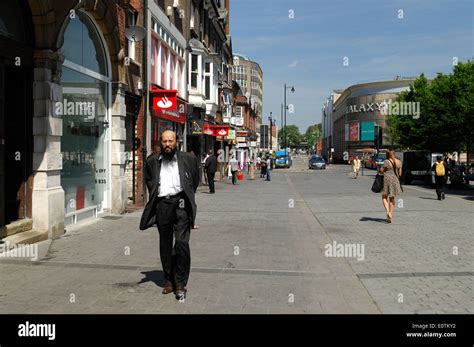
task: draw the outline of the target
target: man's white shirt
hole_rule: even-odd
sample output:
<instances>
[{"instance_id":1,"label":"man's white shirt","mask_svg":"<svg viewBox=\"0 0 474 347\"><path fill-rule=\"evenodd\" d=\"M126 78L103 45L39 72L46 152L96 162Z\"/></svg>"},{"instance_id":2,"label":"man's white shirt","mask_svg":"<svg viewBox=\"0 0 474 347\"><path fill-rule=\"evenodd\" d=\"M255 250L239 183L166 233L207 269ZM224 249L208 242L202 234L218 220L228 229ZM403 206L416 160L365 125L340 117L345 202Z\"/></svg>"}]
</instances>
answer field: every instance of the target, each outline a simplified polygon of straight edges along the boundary
<instances>
[{"instance_id":1,"label":"man's white shirt","mask_svg":"<svg viewBox=\"0 0 474 347\"><path fill-rule=\"evenodd\" d=\"M161 160L160 183L158 196L163 197L169 195L175 195L183 191L180 181L180 176L178 166L177 155L175 154L172 160L165 160L161 155L160 160Z\"/></svg>"}]
</instances>

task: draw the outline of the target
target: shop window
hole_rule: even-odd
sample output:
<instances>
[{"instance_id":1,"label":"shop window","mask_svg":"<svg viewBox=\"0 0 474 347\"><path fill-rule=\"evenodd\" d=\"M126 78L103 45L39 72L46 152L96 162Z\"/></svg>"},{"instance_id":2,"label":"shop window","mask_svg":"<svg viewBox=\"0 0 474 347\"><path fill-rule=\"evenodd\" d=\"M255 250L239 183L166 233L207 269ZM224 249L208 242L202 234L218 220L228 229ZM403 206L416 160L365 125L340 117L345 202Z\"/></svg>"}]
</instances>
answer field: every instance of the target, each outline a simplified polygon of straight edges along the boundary
<instances>
[{"instance_id":1,"label":"shop window","mask_svg":"<svg viewBox=\"0 0 474 347\"><path fill-rule=\"evenodd\" d=\"M108 126L108 119L110 80L107 71L105 50L97 30L91 19L84 13L77 11L75 19L71 19L64 33L63 45L61 51L65 54L60 85L62 89L62 100L54 105L56 114L63 119L63 135L61 139L61 147L63 162L61 173L61 185L65 194L65 202L66 224L75 222L88 216L93 216L105 208L109 208L107 193L110 189L109 174L110 169L108 155L110 143L107 130Z\"/></svg>"}]
</instances>

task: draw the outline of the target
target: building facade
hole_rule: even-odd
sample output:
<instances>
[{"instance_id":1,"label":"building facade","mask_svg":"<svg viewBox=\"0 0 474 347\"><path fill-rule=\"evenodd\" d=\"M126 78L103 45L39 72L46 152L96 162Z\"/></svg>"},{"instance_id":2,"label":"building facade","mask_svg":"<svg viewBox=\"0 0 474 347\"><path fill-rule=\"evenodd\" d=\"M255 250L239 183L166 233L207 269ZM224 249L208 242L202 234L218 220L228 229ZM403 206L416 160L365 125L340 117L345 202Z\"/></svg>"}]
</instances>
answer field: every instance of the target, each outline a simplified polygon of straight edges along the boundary
<instances>
[{"instance_id":1,"label":"building facade","mask_svg":"<svg viewBox=\"0 0 474 347\"><path fill-rule=\"evenodd\" d=\"M335 162L347 162L347 158L359 154L355 151L366 148L375 148L377 138L380 134L380 147L397 145L390 138L388 127L388 117L390 105L395 101L399 93L408 89L414 81L413 79L402 80L380 81L354 85L349 87L342 92L339 97L331 96L332 100L328 100L327 107L323 108L323 129L332 127L332 131L325 132L323 151L327 152L328 148L334 148L332 155ZM326 117L328 124L324 123Z\"/></svg>"},{"instance_id":2,"label":"building facade","mask_svg":"<svg viewBox=\"0 0 474 347\"><path fill-rule=\"evenodd\" d=\"M247 99L248 102L256 115L255 129L260 129L260 125L262 124L263 108L263 72L260 66L257 62L252 61L246 56L239 54L234 54L234 65L232 69L232 78L239 86L243 94ZM257 131L257 141L259 141L259 135Z\"/></svg>"},{"instance_id":3,"label":"building facade","mask_svg":"<svg viewBox=\"0 0 474 347\"><path fill-rule=\"evenodd\" d=\"M126 112L137 114L137 106L127 111L128 99L140 97L137 82L141 79L139 63L125 64L127 40L125 36L127 18L139 12L141 1L114 1L110 0L88 1L8 1L2 1L0 15L6 26L0 33L1 119L0 124L2 139L1 162L6 164L1 168L3 214L0 218L1 236L27 242L17 231L33 230L28 238L36 240L63 235L65 226L96 216L102 212L123 213L127 205L126 150ZM18 120L11 120L5 116L21 104ZM135 55L140 57L139 45L135 45ZM21 224L18 229L10 226Z\"/></svg>"}]
</instances>

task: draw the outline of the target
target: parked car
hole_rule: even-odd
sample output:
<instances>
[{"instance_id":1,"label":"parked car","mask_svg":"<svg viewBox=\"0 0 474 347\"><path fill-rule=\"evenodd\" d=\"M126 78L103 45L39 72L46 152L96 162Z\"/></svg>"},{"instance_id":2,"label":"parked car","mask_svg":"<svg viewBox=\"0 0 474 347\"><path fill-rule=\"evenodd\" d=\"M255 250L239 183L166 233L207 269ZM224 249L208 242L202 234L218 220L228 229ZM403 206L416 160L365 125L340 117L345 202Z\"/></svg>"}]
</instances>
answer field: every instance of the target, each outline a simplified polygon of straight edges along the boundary
<instances>
[{"instance_id":1,"label":"parked car","mask_svg":"<svg viewBox=\"0 0 474 347\"><path fill-rule=\"evenodd\" d=\"M308 166L310 170L313 169L326 169L326 163L324 159L322 157L318 156L312 156L309 161Z\"/></svg>"}]
</instances>

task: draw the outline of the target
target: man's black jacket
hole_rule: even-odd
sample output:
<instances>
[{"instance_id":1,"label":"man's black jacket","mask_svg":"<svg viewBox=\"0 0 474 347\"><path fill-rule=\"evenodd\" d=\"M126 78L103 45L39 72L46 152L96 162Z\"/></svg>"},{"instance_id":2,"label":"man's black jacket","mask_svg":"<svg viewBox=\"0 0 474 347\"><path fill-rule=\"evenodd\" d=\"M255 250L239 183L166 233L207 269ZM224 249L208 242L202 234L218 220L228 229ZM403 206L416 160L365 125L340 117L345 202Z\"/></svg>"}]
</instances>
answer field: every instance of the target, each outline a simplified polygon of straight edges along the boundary
<instances>
[{"instance_id":1,"label":"man's black jacket","mask_svg":"<svg viewBox=\"0 0 474 347\"><path fill-rule=\"evenodd\" d=\"M159 154L153 154L147 158L145 165L145 179L149 194L149 200L143 212L140 223L140 230L144 230L153 226L156 225L156 205L158 198L160 180L161 162ZM191 209L189 214L190 220L190 226L194 225L194 218L196 214L195 192L199 184L199 173L196 159L192 154L180 151L178 151L177 154L178 168L180 176L180 182L187 199L186 204L189 204Z\"/></svg>"},{"instance_id":2,"label":"man's black jacket","mask_svg":"<svg viewBox=\"0 0 474 347\"><path fill-rule=\"evenodd\" d=\"M214 155L210 155L206 160L205 162L205 166L206 172L213 173L215 173L217 169L217 159Z\"/></svg>"}]
</instances>

